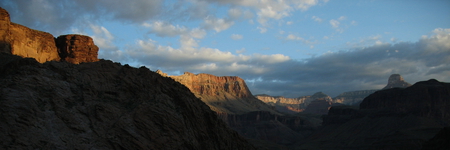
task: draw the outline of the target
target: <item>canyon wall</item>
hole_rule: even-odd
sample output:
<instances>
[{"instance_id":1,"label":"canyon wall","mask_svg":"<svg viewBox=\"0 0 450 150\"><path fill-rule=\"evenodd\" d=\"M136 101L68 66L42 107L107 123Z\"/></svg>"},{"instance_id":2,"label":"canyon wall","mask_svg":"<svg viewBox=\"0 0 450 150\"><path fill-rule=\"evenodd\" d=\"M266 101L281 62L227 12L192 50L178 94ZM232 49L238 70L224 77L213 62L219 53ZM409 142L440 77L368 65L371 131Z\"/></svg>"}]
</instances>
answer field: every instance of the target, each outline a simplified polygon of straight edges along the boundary
<instances>
[{"instance_id":1,"label":"canyon wall","mask_svg":"<svg viewBox=\"0 0 450 150\"><path fill-rule=\"evenodd\" d=\"M17 55L23 57L33 58L42 63L49 61L67 61L76 64L84 62L93 62L98 61L97 56L98 48L94 43L91 37L80 35L63 35L55 39L54 36L49 33L28 28L22 25L11 22L9 14L4 8L0 8L0 52L2 52Z\"/></svg>"},{"instance_id":2,"label":"canyon wall","mask_svg":"<svg viewBox=\"0 0 450 150\"><path fill-rule=\"evenodd\" d=\"M244 80L236 76L224 76L220 77L208 74L195 74L186 72L182 75L178 76L168 76L178 82L184 85L188 88L198 97L209 106L214 111L220 113L237 114L241 114L256 111L266 111L271 112L275 114L280 114L271 107L262 102L253 96L246 84ZM161 71L156 71L163 76L167 76L167 75Z\"/></svg>"},{"instance_id":3,"label":"canyon wall","mask_svg":"<svg viewBox=\"0 0 450 150\"><path fill-rule=\"evenodd\" d=\"M418 82L411 86L404 88L392 88L378 91L368 96L361 102L360 107L348 106L341 106L331 107L327 115L323 117L323 127L299 144L299 148L308 149L312 148L321 149L406 149L419 150L423 146L427 147L426 142L428 140L432 141L434 137L440 138L438 134L442 129L450 124L450 83L440 82L431 78L431 80Z\"/></svg>"},{"instance_id":4,"label":"canyon wall","mask_svg":"<svg viewBox=\"0 0 450 150\"><path fill-rule=\"evenodd\" d=\"M333 103L339 103L347 105L359 105L359 104L364 98L373 93L377 91L378 90L358 90L360 91L355 91L345 92L333 98Z\"/></svg>"},{"instance_id":5,"label":"canyon wall","mask_svg":"<svg viewBox=\"0 0 450 150\"><path fill-rule=\"evenodd\" d=\"M75 64L53 61L42 64L31 58L23 58L9 54L0 53L0 147L7 149L163 149L255 149L252 145L230 128L206 105L192 94L189 89L172 79L163 77L145 67L135 68L105 60L89 63Z\"/></svg>"}]
</instances>

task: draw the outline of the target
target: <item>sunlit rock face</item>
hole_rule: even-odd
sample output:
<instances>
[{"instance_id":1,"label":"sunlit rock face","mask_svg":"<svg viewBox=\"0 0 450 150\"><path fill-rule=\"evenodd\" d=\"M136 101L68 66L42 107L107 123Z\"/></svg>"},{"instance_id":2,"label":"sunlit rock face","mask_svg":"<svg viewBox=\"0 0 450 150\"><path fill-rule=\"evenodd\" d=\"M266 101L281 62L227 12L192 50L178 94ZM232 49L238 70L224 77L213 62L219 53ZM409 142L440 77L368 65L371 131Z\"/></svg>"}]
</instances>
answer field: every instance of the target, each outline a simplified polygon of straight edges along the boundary
<instances>
[{"instance_id":1,"label":"sunlit rock face","mask_svg":"<svg viewBox=\"0 0 450 150\"><path fill-rule=\"evenodd\" d=\"M258 94L260 95L255 95L256 98L273 107L277 110L283 113L289 114L293 114L298 113L304 111L303 105L302 105L307 98L311 96L304 97L294 98L288 98L281 96L272 96L264 94Z\"/></svg>"},{"instance_id":2,"label":"sunlit rock face","mask_svg":"<svg viewBox=\"0 0 450 150\"><path fill-rule=\"evenodd\" d=\"M209 106L214 111L220 113L237 114L241 114L256 111L266 111L271 112L275 114L280 114L272 108L256 98L252 94L248 88L244 80L239 77L235 76L221 76L221 77L203 73L199 74L195 74L186 72L182 75L178 76L167 76L184 85L188 88L199 98ZM156 71L163 75L168 75L160 71Z\"/></svg>"},{"instance_id":3,"label":"sunlit rock face","mask_svg":"<svg viewBox=\"0 0 450 150\"><path fill-rule=\"evenodd\" d=\"M164 77L144 67L134 68L105 60L89 63L75 64L53 61L42 64L31 58L24 58L8 54L0 53L0 147L7 149L128 149L240 149L256 149L236 132L228 128L224 122L200 100L183 85L170 78Z\"/></svg>"},{"instance_id":4,"label":"sunlit rock face","mask_svg":"<svg viewBox=\"0 0 450 150\"><path fill-rule=\"evenodd\" d=\"M63 35L59 36L56 40L56 44L58 48L59 54L62 60L75 64L77 64L85 62L93 62L98 61L98 52L99 48L95 45L93 40L91 37L82 35L76 35L73 34L69 35Z\"/></svg>"},{"instance_id":5,"label":"sunlit rock face","mask_svg":"<svg viewBox=\"0 0 450 150\"><path fill-rule=\"evenodd\" d=\"M49 33L32 29L22 25L11 22L9 14L4 8L0 8L0 46L1 52L17 55L23 57L33 58L42 63L49 61L65 61L76 64L87 62L93 62L98 61L97 54L99 49L94 43L91 37L80 35L63 35L55 39L53 35Z\"/></svg>"},{"instance_id":6,"label":"sunlit rock face","mask_svg":"<svg viewBox=\"0 0 450 150\"><path fill-rule=\"evenodd\" d=\"M389 77L388 82L388 83L383 89L397 88L395 87L401 88L405 88L411 86L411 84L407 83L400 74L393 74Z\"/></svg>"},{"instance_id":7,"label":"sunlit rock face","mask_svg":"<svg viewBox=\"0 0 450 150\"><path fill-rule=\"evenodd\" d=\"M28 57L35 58L37 61L42 63L48 61L58 61L60 60L53 36L50 33L34 30L24 26L10 22L10 17L8 12L2 8L0 8L0 46L2 52L4 52L24 57Z\"/></svg>"}]
</instances>

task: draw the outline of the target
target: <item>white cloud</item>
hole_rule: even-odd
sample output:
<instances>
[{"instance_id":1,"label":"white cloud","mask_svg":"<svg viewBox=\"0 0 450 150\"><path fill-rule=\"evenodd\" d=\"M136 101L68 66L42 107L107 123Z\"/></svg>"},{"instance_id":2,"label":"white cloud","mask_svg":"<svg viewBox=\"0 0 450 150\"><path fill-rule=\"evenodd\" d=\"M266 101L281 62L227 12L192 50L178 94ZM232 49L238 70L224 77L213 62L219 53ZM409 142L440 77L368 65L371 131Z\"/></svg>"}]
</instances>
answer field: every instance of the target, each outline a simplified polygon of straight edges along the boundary
<instances>
[{"instance_id":1,"label":"white cloud","mask_svg":"<svg viewBox=\"0 0 450 150\"><path fill-rule=\"evenodd\" d=\"M267 28L263 27L257 27L257 28L260 32L261 33L266 33L267 32Z\"/></svg>"},{"instance_id":2,"label":"white cloud","mask_svg":"<svg viewBox=\"0 0 450 150\"><path fill-rule=\"evenodd\" d=\"M340 23L339 21L333 19L329 21L330 25L334 28L338 28Z\"/></svg>"},{"instance_id":3,"label":"white cloud","mask_svg":"<svg viewBox=\"0 0 450 150\"><path fill-rule=\"evenodd\" d=\"M292 34L290 34L285 38L288 40L305 40L301 37L299 37Z\"/></svg>"},{"instance_id":4,"label":"white cloud","mask_svg":"<svg viewBox=\"0 0 450 150\"><path fill-rule=\"evenodd\" d=\"M243 36L239 34L232 34L231 37L231 39L235 40L239 40L243 39Z\"/></svg>"},{"instance_id":5,"label":"white cloud","mask_svg":"<svg viewBox=\"0 0 450 150\"><path fill-rule=\"evenodd\" d=\"M234 21L227 19L211 17L208 17L204 19L203 25L205 29L212 29L216 31L216 32L220 32L227 29L233 25L234 23Z\"/></svg>"},{"instance_id":6,"label":"white cloud","mask_svg":"<svg viewBox=\"0 0 450 150\"><path fill-rule=\"evenodd\" d=\"M312 19L317 22L321 23L321 22L324 20L316 16L312 16Z\"/></svg>"}]
</instances>

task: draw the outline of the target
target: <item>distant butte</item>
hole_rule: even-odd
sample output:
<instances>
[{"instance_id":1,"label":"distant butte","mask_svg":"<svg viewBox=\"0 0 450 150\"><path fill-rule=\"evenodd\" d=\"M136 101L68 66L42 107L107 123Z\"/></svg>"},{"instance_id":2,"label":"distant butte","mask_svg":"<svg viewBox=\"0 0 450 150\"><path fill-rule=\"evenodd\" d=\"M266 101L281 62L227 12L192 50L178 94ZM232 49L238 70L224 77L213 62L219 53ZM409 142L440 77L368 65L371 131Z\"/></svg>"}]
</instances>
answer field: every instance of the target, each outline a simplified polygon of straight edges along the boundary
<instances>
[{"instance_id":1,"label":"distant butte","mask_svg":"<svg viewBox=\"0 0 450 150\"><path fill-rule=\"evenodd\" d=\"M389 77L388 82L388 84L382 89L385 90L383 89L397 88L405 88L411 86L411 84L405 81L404 81L403 77L399 74L393 74Z\"/></svg>"}]
</instances>

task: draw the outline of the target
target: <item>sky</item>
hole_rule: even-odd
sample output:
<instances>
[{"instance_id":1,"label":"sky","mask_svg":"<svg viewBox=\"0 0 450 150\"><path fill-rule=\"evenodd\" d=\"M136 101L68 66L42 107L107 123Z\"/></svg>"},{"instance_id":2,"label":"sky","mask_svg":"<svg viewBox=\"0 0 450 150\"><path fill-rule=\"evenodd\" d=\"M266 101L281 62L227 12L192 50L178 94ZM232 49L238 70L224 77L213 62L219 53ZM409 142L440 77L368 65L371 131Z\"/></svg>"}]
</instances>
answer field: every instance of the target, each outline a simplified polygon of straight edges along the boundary
<instances>
[{"instance_id":1,"label":"sky","mask_svg":"<svg viewBox=\"0 0 450 150\"><path fill-rule=\"evenodd\" d=\"M51 33L56 37L65 34L81 34L91 36L99 49L99 58L107 59L136 67L145 66L153 71L160 70L171 75L180 75L186 72L212 74L218 76L238 76L244 79L253 94L266 94L274 96L295 97L311 95L317 92L323 92L333 97L343 92L359 90L382 89L387 83L388 77L392 74L401 74L406 81L412 84L419 81L434 79L444 82L450 82L450 1L445 0L244 0L84 0L1 0L0 6L10 13L11 21L35 29Z\"/></svg>"}]
</instances>

